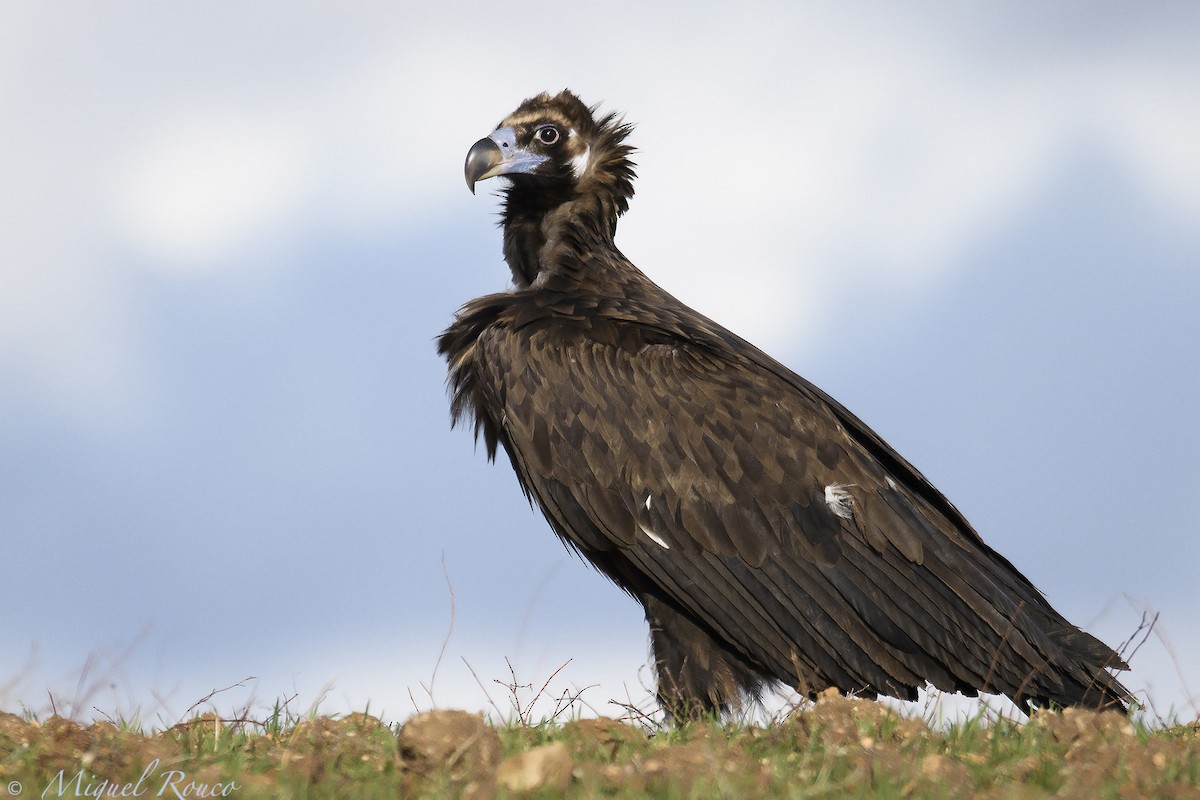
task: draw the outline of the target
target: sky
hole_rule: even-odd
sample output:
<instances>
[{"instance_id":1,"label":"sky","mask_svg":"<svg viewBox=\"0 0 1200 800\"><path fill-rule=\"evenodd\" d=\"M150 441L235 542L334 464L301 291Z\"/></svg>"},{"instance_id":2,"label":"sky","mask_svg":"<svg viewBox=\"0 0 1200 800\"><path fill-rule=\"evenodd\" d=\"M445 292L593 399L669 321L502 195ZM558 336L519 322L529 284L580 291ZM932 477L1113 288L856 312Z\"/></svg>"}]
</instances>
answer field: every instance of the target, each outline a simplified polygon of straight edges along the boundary
<instances>
[{"instance_id":1,"label":"sky","mask_svg":"<svg viewBox=\"0 0 1200 800\"><path fill-rule=\"evenodd\" d=\"M450 430L442 364L432 342L464 301L506 287L493 180L472 197L462 178L465 151L528 95L567 88L634 123L639 180L616 241L654 280L837 396L927 475L1063 614L1116 647L1135 635L1143 615L1158 616L1124 679L1159 719L1196 719L1200 703L1200 255L1200 8L1188 3L707 3L513 8L479 4L112 3L100 5L18 2L0 7L0 635L0 710L173 723L196 708L365 710L395 721L436 706L511 714L513 704L577 697L589 713L617 715L650 695L647 633L638 605L562 547L523 497L507 463L488 464L466 429Z\"/></svg>"}]
</instances>

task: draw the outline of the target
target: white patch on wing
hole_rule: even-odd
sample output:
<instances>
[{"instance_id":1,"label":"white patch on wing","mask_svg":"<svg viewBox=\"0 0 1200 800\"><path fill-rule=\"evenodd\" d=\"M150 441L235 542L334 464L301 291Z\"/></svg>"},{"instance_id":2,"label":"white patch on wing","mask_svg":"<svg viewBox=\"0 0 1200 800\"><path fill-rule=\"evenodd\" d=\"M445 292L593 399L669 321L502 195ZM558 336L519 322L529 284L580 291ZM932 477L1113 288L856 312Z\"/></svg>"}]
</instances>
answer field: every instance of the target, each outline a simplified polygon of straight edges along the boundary
<instances>
[{"instance_id":1,"label":"white patch on wing","mask_svg":"<svg viewBox=\"0 0 1200 800\"><path fill-rule=\"evenodd\" d=\"M652 501L652 496L648 494L645 500L644 506L648 512L651 509Z\"/></svg>"},{"instance_id":2,"label":"white patch on wing","mask_svg":"<svg viewBox=\"0 0 1200 800\"><path fill-rule=\"evenodd\" d=\"M827 505L834 514L844 519L850 520L853 514L852 503L852 498L847 490L852 485L844 484L831 484L825 487L824 498Z\"/></svg>"},{"instance_id":3,"label":"white patch on wing","mask_svg":"<svg viewBox=\"0 0 1200 800\"><path fill-rule=\"evenodd\" d=\"M650 539L664 549L670 550L670 545L660 536L645 526L639 524L640 530Z\"/></svg>"},{"instance_id":4,"label":"white patch on wing","mask_svg":"<svg viewBox=\"0 0 1200 800\"><path fill-rule=\"evenodd\" d=\"M588 166L590 157L590 147L586 147L583 152L571 159L571 164L573 172L576 178L582 177Z\"/></svg>"}]
</instances>

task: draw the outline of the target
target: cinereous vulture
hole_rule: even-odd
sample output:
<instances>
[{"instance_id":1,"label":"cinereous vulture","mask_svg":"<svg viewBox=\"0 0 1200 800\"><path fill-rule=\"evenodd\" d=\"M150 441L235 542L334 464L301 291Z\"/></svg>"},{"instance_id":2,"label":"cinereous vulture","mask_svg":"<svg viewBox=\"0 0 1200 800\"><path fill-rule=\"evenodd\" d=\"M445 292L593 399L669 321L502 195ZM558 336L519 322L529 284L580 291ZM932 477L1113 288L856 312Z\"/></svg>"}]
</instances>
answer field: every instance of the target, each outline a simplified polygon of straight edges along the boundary
<instances>
[{"instance_id":1,"label":"cinereous vulture","mask_svg":"<svg viewBox=\"0 0 1200 800\"><path fill-rule=\"evenodd\" d=\"M633 196L630 127L614 114L599 116L570 92L532 97L469 150L465 165L467 184L503 175L503 252L513 276L513 289L467 302L437 344L448 363L453 421L471 416L491 458L502 445L524 489L561 539L642 604L648 621L661 706L676 719L725 712L781 683L811 696L829 687L866 697L886 695L913 700L926 684L948 692L1005 694L1021 705L1124 706L1130 695L1108 670L1128 668L1111 648L1065 620L1009 561L988 546L955 507L897 452L839 402L756 347L669 295L628 260L614 244L617 223Z\"/></svg>"}]
</instances>

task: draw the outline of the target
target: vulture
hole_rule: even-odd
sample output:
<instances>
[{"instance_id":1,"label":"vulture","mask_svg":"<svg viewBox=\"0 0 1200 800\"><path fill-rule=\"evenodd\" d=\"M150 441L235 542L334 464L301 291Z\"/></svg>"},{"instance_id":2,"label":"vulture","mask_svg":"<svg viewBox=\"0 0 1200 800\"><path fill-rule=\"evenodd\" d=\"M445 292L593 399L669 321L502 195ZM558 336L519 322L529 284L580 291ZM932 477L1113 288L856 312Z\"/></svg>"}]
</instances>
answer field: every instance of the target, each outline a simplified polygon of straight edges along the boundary
<instances>
[{"instance_id":1,"label":"vulture","mask_svg":"<svg viewBox=\"0 0 1200 800\"><path fill-rule=\"evenodd\" d=\"M1111 648L1066 620L1014 566L984 542L964 517L917 469L839 402L753 345L681 302L650 280L614 244L617 223L633 195L632 126L565 91L528 98L491 133L471 146L465 161L466 184L503 176L503 255L513 275L510 290L466 302L437 343L447 363L452 425L471 418L491 460L502 445L529 500L537 505L558 537L641 604L649 625L658 701L672 719L727 714L783 685L811 697L831 687L850 695L912 699L927 685L948 692L1005 694L1022 707L1074 706L1123 708L1133 699L1109 671L1129 668Z\"/></svg>"}]
</instances>

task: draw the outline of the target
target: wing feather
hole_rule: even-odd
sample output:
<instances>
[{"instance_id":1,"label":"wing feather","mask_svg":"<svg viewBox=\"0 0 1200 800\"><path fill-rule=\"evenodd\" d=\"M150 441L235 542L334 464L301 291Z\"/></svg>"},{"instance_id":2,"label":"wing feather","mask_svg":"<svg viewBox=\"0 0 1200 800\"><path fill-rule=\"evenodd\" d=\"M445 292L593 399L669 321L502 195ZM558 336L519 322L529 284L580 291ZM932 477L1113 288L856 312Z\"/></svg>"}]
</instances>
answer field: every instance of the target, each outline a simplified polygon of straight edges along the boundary
<instances>
[{"instance_id":1,"label":"wing feather","mask_svg":"<svg viewBox=\"0 0 1200 800\"><path fill-rule=\"evenodd\" d=\"M557 534L635 596L653 596L683 611L765 672L798 685L835 685L910 697L926 678L943 689L993 688L1011 693L1028 680L1057 680L1037 672L1060 648L1030 614L1054 615L1034 587L978 538L954 508L911 467L842 407L755 349L724 352L696 342L641 336L634 323L569 324L537 307L484 330L475 344L479 386L489 386L490 413L527 493L537 501Z\"/></svg>"}]
</instances>

